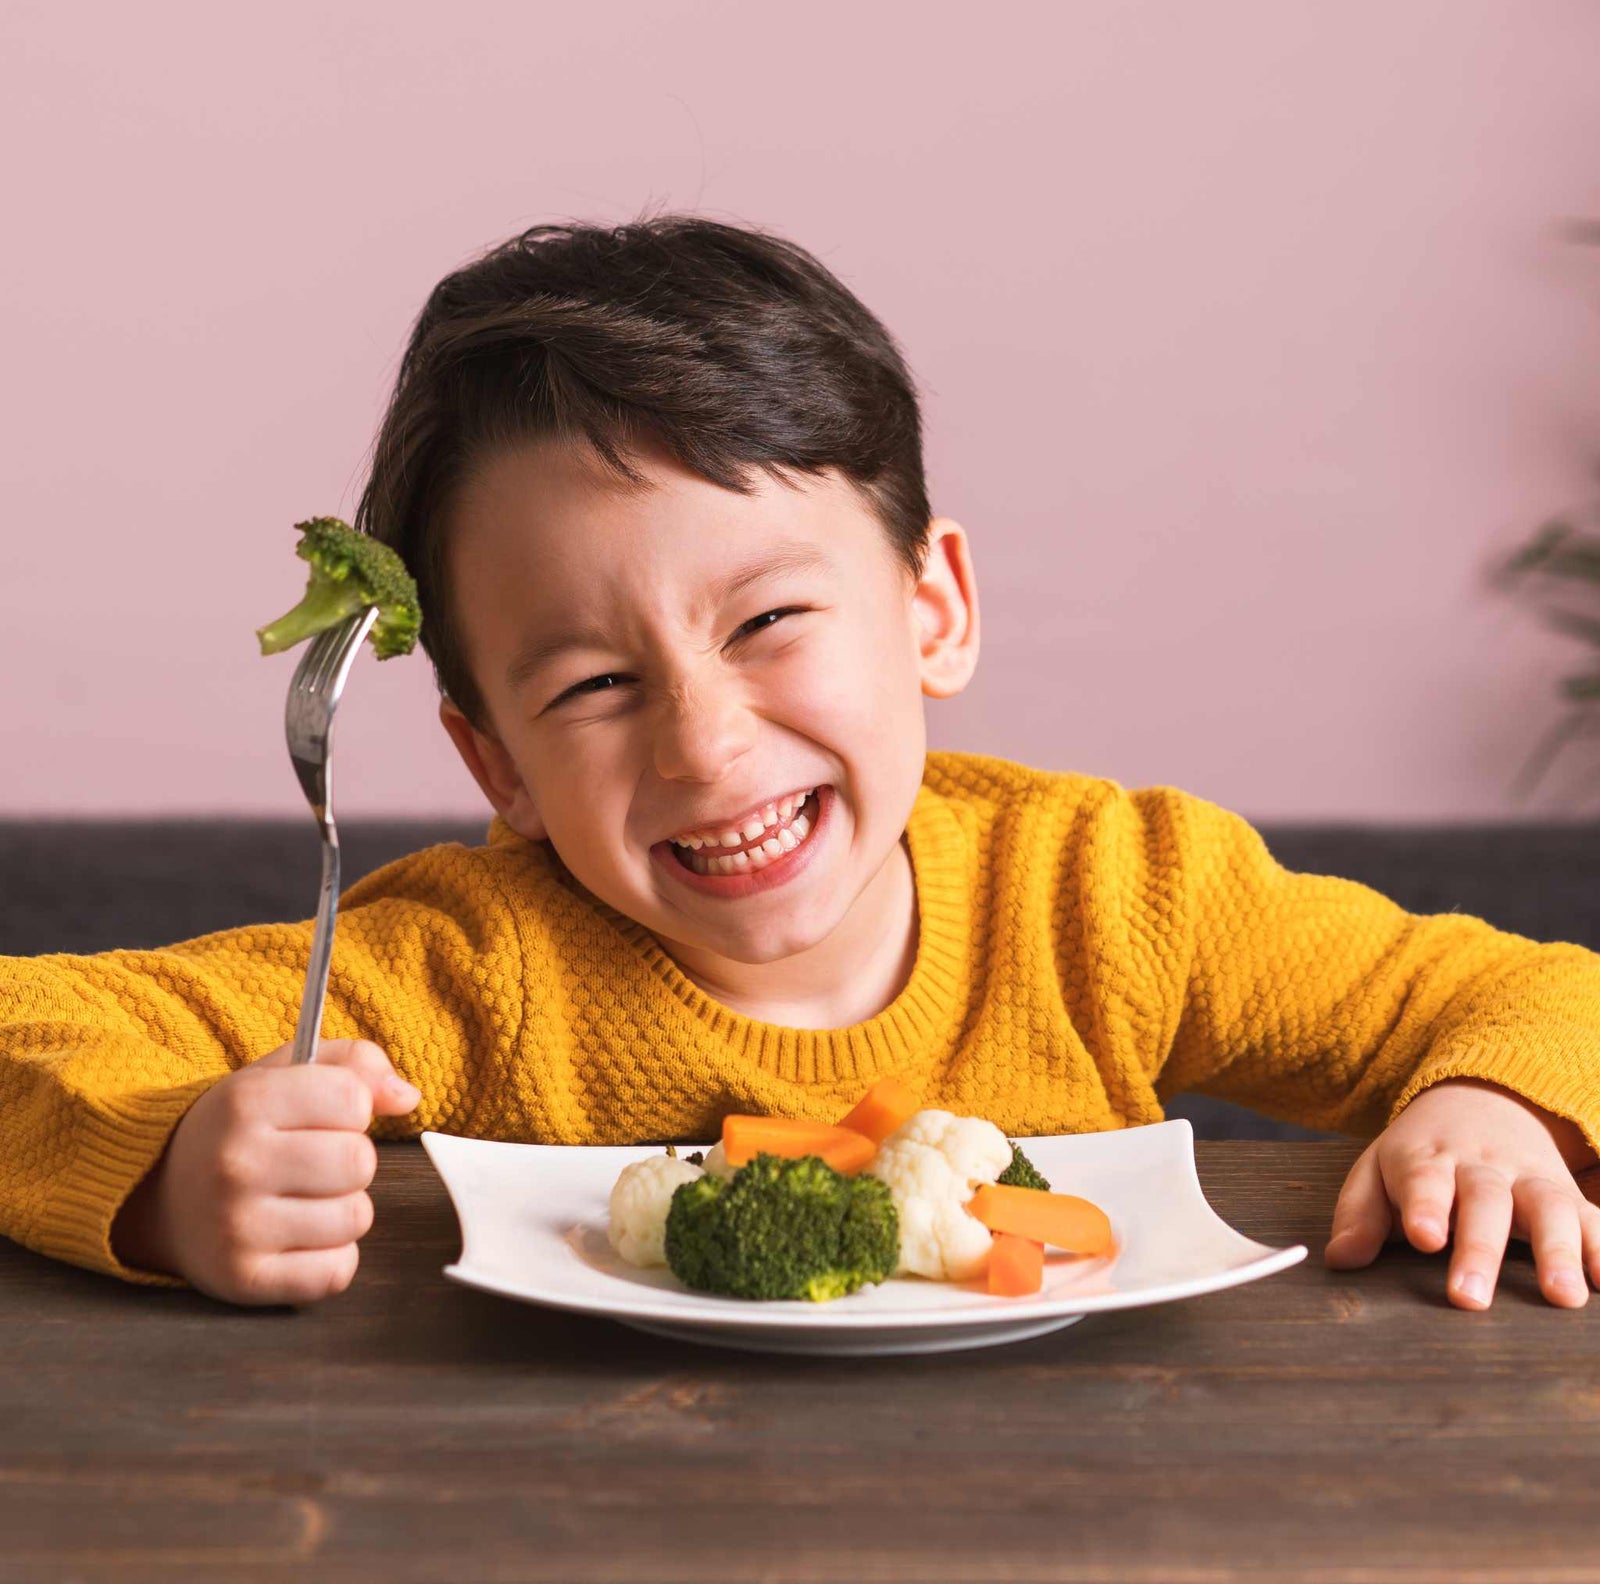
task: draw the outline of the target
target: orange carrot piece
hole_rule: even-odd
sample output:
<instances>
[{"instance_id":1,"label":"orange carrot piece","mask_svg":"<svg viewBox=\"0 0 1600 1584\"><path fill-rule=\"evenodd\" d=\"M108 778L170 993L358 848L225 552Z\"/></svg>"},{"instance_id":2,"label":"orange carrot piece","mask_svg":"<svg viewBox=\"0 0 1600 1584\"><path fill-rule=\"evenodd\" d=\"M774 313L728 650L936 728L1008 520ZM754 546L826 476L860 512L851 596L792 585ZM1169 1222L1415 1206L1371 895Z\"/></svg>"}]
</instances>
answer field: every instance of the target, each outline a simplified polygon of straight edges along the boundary
<instances>
[{"instance_id":1,"label":"orange carrot piece","mask_svg":"<svg viewBox=\"0 0 1600 1584\"><path fill-rule=\"evenodd\" d=\"M1044 1260L1044 1245L1039 1241L1006 1232L994 1232L992 1236L992 1244L987 1269L987 1289L990 1294L1000 1296L1023 1296L1041 1291Z\"/></svg>"},{"instance_id":2,"label":"orange carrot piece","mask_svg":"<svg viewBox=\"0 0 1600 1584\"><path fill-rule=\"evenodd\" d=\"M1081 1197L1010 1185L984 1184L977 1189L966 1207L975 1217L994 1232L1008 1232L1080 1254L1093 1255L1108 1251L1113 1241L1109 1219L1099 1207Z\"/></svg>"},{"instance_id":3,"label":"orange carrot piece","mask_svg":"<svg viewBox=\"0 0 1600 1584\"><path fill-rule=\"evenodd\" d=\"M796 1119L732 1114L723 1119L722 1144L730 1166L743 1166L761 1152L787 1158L817 1155L839 1172L852 1176L868 1165L876 1154L877 1145L863 1134L839 1126Z\"/></svg>"},{"instance_id":4,"label":"orange carrot piece","mask_svg":"<svg viewBox=\"0 0 1600 1584\"><path fill-rule=\"evenodd\" d=\"M865 1135L878 1145L919 1110L918 1096L903 1081L892 1076L878 1079L839 1125Z\"/></svg>"}]
</instances>

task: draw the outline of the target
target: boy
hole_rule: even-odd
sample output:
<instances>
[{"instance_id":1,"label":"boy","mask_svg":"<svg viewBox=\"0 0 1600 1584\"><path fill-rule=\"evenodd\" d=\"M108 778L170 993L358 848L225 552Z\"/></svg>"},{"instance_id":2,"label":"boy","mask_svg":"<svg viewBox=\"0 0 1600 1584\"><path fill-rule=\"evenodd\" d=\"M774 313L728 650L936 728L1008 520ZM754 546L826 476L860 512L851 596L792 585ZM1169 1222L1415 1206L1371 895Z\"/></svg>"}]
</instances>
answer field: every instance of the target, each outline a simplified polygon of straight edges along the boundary
<instances>
[{"instance_id":1,"label":"boy","mask_svg":"<svg viewBox=\"0 0 1600 1584\"><path fill-rule=\"evenodd\" d=\"M309 1302L348 1285L371 1214L372 1143L429 1127L496 1138L596 1144L704 1137L733 1109L833 1118L880 1072L905 1076L927 1104L987 1117L1014 1135L1159 1121L1162 1097L1198 1087L1319 1126L1376 1135L1341 1194L1326 1259L1339 1266L1371 1261L1394 1223L1424 1250L1455 1240L1448 1291L1458 1305L1485 1307L1511 1231L1530 1240L1548 1301L1577 1307L1600 1272L1600 1214L1574 1182L1600 1146L1600 957L1574 945L1531 943L1464 916L1413 917L1360 885L1282 871L1246 824L1198 798L926 749L921 699L958 693L978 660L978 603L965 531L928 509L912 382L884 328L809 254L756 232L670 215L625 228L537 227L442 281L413 328L357 522L399 550L418 580L444 726L496 812L483 848L441 844L368 875L343 897L318 1063L288 1064L310 923L243 928L156 950L10 960L0 973L0 1230L44 1252L141 1282L185 1282L234 1303Z\"/></svg>"}]
</instances>

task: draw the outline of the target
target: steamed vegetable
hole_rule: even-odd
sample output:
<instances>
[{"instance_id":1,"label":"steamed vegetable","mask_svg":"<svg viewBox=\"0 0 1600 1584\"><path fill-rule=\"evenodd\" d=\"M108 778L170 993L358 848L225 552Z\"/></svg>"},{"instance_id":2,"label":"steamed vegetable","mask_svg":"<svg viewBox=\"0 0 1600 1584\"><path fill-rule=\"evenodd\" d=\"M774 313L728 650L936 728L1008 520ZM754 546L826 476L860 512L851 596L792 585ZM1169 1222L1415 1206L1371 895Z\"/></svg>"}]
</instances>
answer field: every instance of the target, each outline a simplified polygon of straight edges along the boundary
<instances>
[{"instance_id":1,"label":"steamed vegetable","mask_svg":"<svg viewBox=\"0 0 1600 1584\"><path fill-rule=\"evenodd\" d=\"M623 1169L612 1189L609 1200L608 1239L612 1248L624 1259L637 1266L658 1266L667 1263L664 1247L665 1226L673 1194L683 1183L693 1181L702 1175L700 1166L668 1153L631 1163Z\"/></svg>"},{"instance_id":2,"label":"steamed vegetable","mask_svg":"<svg viewBox=\"0 0 1600 1584\"><path fill-rule=\"evenodd\" d=\"M922 1110L884 1140L868 1170L891 1187L900 1220L900 1255L897 1271L937 1279L961 1280L980 1274L988 1257L991 1241L988 1230L967 1213L966 1204L978 1184L993 1183L1011 1162L1013 1149L1003 1133L990 1122L935 1109Z\"/></svg>"},{"instance_id":3,"label":"steamed vegetable","mask_svg":"<svg viewBox=\"0 0 1600 1584\"><path fill-rule=\"evenodd\" d=\"M667 1217L664 1242L667 1265L687 1286L698 1291L739 1298L831 1300L888 1277L894 1270L900 1240L894 1200L886 1185L871 1176L845 1176L814 1156L788 1160L762 1152L726 1179L705 1173L675 1189Z\"/></svg>"},{"instance_id":4,"label":"steamed vegetable","mask_svg":"<svg viewBox=\"0 0 1600 1584\"><path fill-rule=\"evenodd\" d=\"M762 1152L783 1158L818 1157L837 1171L851 1176L867 1165L876 1153L876 1144L864 1135L839 1126L788 1118L730 1114L724 1120L721 1142L728 1164L736 1168L749 1162Z\"/></svg>"},{"instance_id":5,"label":"steamed vegetable","mask_svg":"<svg viewBox=\"0 0 1600 1584\"><path fill-rule=\"evenodd\" d=\"M295 553L311 564L311 575L301 601L284 616L256 631L263 656L285 650L374 605L379 613L368 637L379 660L410 653L416 642L422 621L417 587L398 554L387 545L333 517L319 517L295 525L302 537Z\"/></svg>"},{"instance_id":6,"label":"steamed vegetable","mask_svg":"<svg viewBox=\"0 0 1600 1584\"><path fill-rule=\"evenodd\" d=\"M1022 1296L1037 1292L1041 1289L1044 1258L1043 1243L1008 1232L993 1232L986 1282L988 1293L998 1296Z\"/></svg>"},{"instance_id":7,"label":"steamed vegetable","mask_svg":"<svg viewBox=\"0 0 1600 1584\"><path fill-rule=\"evenodd\" d=\"M997 1180L1000 1184L1032 1188L1049 1191L1052 1185L1038 1170L1015 1142L1011 1141L1012 1159L1010 1164Z\"/></svg>"},{"instance_id":8,"label":"steamed vegetable","mask_svg":"<svg viewBox=\"0 0 1600 1584\"><path fill-rule=\"evenodd\" d=\"M984 1184L975 1191L967 1208L972 1218L992 1231L1012 1233L1079 1254L1100 1254L1112 1247L1113 1239L1110 1223L1104 1211L1088 1200L1075 1196L1000 1184Z\"/></svg>"},{"instance_id":9,"label":"steamed vegetable","mask_svg":"<svg viewBox=\"0 0 1600 1584\"><path fill-rule=\"evenodd\" d=\"M896 1077L885 1077L876 1081L848 1115L841 1120L840 1126L865 1135L877 1145L912 1117L918 1110L918 1097L907 1085Z\"/></svg>"}]
</instances>

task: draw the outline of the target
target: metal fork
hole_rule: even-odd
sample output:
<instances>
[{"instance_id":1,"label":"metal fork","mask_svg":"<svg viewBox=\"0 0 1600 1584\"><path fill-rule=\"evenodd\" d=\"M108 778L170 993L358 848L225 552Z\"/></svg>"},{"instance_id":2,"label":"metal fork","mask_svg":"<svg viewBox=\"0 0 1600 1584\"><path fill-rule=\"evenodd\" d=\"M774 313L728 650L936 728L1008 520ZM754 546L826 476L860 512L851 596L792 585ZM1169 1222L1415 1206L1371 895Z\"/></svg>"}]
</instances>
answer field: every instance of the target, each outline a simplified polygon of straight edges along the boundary
<instances>
[{"instance_id":1,"label":"metal fork","mask_svg":"<svg viewBox=\"0 0 1600 1584\"><path fill-rule=\"evenodd\" d=\"M331 737L333 717L355 656L380 612L373 605L315 637L292 678L286 705L286 734L291 761L318 824L321 839L322 873L318 912L294 1042L292 1061L300 1064L314 1059L325 999L335 927L340 871L338 836L332 812Z\"/></svg>"}]
</instances>

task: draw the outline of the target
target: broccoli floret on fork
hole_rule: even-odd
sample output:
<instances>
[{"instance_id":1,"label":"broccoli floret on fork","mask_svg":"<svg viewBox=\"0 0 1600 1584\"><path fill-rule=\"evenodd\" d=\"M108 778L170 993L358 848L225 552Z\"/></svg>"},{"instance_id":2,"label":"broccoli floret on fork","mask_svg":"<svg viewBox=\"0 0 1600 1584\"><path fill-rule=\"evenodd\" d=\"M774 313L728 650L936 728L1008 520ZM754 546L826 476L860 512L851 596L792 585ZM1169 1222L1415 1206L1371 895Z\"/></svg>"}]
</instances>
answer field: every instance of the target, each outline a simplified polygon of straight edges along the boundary
<instances>
[{"instance_id":1,"label":"broccoli floret on fork","mask_svg":"<svg viewBox=\"0 0 1600 1584\"><path fill-rule=\"evenodd\" d=\"M422 626L418 590L399 555L392 548L333 517L319 517L295 525L302 536L295 553L311 565L311 574L304 596L291 611L257 631L262 655L278 653L312 637L373 605L379 613L369 636L375 653L380 660L410 653Z\"/></svg>"}]
</instances>

